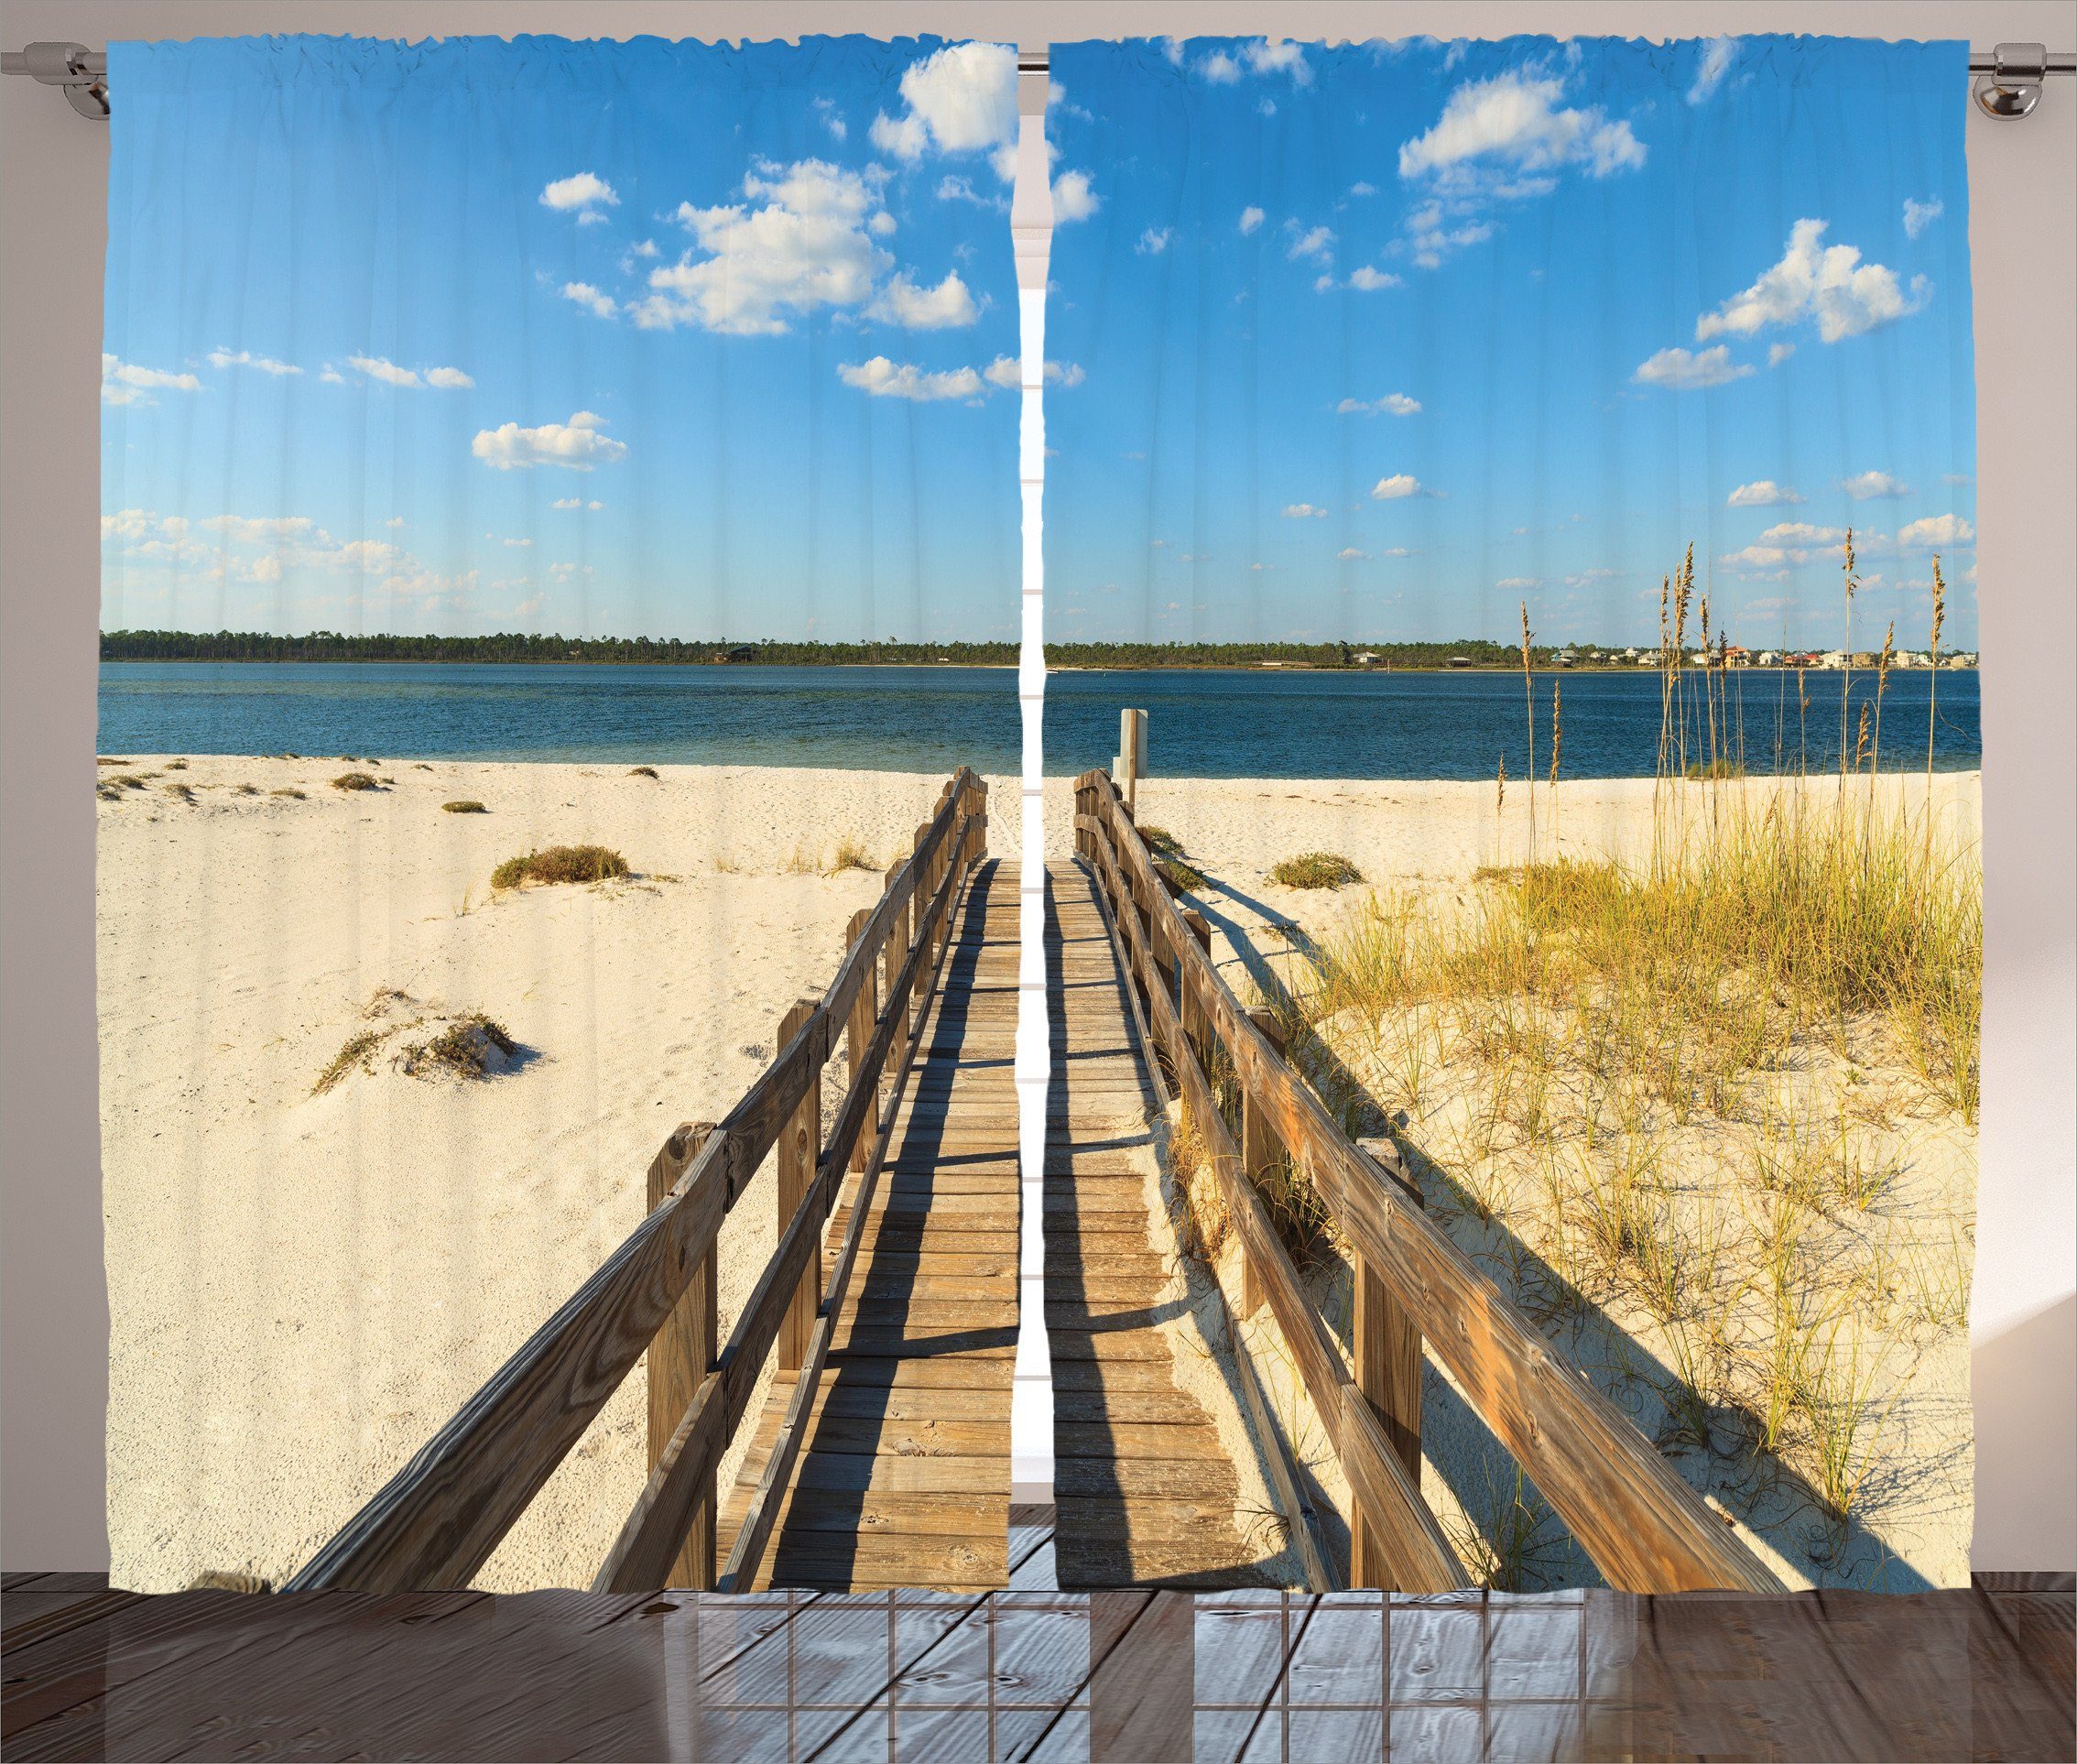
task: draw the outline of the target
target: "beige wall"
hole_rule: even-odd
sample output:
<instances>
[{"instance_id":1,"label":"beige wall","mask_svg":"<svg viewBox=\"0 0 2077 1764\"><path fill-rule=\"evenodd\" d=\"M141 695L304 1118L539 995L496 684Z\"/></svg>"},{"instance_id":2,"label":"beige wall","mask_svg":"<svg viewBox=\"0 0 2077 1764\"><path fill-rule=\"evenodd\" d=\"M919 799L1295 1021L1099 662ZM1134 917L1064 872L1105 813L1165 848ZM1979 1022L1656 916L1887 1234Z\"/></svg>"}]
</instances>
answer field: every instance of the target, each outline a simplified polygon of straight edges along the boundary
<instances>
[{"instance_id":1,"label":"beige wall","mask_svg":"<svg viewBox=\"0 0 2077 1764\"><path fill-rule=\"evenodd\" d=\"M9 1569L104 1567L103 1421L106 1388L93 1004L93 753L98 605L98 381L108 131L74 115L58 93L16 78L0 82L0 176L5 183L0 484L0 1559ZM2077 81L2061 81L2025 124L1969 123L1979 397L1978 506L1985 761L1986 975L1978 1279L1974 1301L1978 1570L2077 1569L2077 890L2071 860L2077 848ZM1030 42L1131 34L1277 34L1327 38L1540 32L1663 36L1796 30L2077 46L2077 5L2047 0L11 0L0 16L4 43L305 31L408 37L524 30L580 36L778 37L804 31L979 36Z\"/></svg>"}]
</instances>

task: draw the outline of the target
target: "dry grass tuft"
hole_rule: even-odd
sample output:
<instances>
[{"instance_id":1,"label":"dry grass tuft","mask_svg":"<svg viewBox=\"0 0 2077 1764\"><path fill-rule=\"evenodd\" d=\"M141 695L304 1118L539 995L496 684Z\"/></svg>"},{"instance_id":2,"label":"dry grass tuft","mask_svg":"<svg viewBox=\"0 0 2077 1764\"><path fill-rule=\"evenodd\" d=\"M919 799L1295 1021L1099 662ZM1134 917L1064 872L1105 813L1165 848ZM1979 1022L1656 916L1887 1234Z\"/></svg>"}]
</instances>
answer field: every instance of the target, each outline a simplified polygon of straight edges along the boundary
<instances>
[{"instance_id":1,"label":"dry grass tuft","mask_svg":"<svg viewBox=\"0 0 2077 1764\"><path fill-rule=\"evenodd\" d=\"M343 791L372 791L381 789L379 780L370 773L356 770L347 772L335 777L332 781L332 788Z\"/></svg>"},{"instance_id":2,"label":"dry grass tuft","mask_svg":"<svg viewBox=\"0 0 2077 1764\"><path fill-rule=\"evenodd\" d=\"M488 812L484 804L477 800L458 800L441 803L442 811L454 814L480 814Z\"/></svg>"},{"instance_id":3,"label":"dry grass tuft","mask_svg":"<svg viewBox=\"0 0 2077 1764\"><path fill-rule=\"evenodd\" d=\"M517 1051L517 1045L503 1026L479 1011L453 1019L429 1040L407 1045L396 1058L397 1068L408 1075L481 1078L502 1067Z\"/></svg>"},{"instance_id":4,"label":"dry grass tuft","mask_svg":"<svg viewBox=\"0 0 2077 1764\"><path fill-rule=\"evenodd\" d=\"M307 800L307 793L299 789L290 787L276 788L268 792L271 796L299 800Z\"/></svg>"},{"instance_id":5,"label":"dry grass tuft","mask_svg":"<svg viewBox=\"0 0 2077 1764\"><path fill-rule=\"evenodd\" d=\"M630 875L629 867L618 852L597 844L559 845L504 861L493 871L493 889L514 889L528 884L542 885L589 883Z\"/></svg>"},{"instance_id":6,"label":"dry grass tuft","mask_svg":"<svg viewBox=\"0 0 2077 1764\"><path fill-rule=\"evenodd\" d=\"M374 1053L395 1029L369 1029L357 1031L346 1040L332 1060L319 1075L312 1087L311 1095L323 1095L354 1070L372 1073Z\"/></svg>"},{"instance_id":7,"label":"dry grass tuft","mask_svg":"<svg viewBox=\"0 0 2077 1764\"><path fill-rule=\"evenodd\" d=\"M875 862L862 839L853 835L846 835L840 839L831 868L832 874L851 870L876 872L881 866Z\"/></svg>"},{"instance_id":8,"label":"dry grass tuft","mask_svg":"<svg viewBox=\"0 0 2077 1764\"><path fill-rule=\"evenodd\" d=\"M641 765L631 768L627 776L658 779L659 775L656 768L650 766Z\"/></svg>"}]
</instances>

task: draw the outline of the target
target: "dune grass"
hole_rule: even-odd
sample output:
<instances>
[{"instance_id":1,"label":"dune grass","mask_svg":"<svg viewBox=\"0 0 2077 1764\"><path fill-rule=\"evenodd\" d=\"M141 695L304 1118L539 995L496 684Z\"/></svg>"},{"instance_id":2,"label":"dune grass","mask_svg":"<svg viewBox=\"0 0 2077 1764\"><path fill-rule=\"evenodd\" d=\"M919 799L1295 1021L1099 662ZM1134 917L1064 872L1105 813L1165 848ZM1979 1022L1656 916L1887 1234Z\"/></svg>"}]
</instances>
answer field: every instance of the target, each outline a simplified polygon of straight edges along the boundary
<instances>
[{"instance_id":1,"label":"dune grass","mask_svg":"<svg viewBox=\"0 0 2077 1764\"><path fill-rule=\"evenodd\" d=\"M480 814L488 812L486 806L478 800L457 800L444 802L440 805L442 811L453 814Z\"/></svg>"},{"instance_id":2,"label":"dune grass","mask_svg":"<svg viewBox=\"0 0 2077 1764\"><path fill-rule=\"evenodd\" d=\"M437 1034L425 1040L406 1045L397 1058L398 1068L408 1075L419 1076L442 1074L468 1078L485 1076L492 1068L492 1053L509 1059L517 1050L517 1044L503 1026L482 1012L470 1012L447 1023Z\"/></svg>"},{"instance_id":3,"label":"dune grass","mask_svg":"<svg viewBox=\"0 0 2077 1764\"><path fill-rule=\"evenodd\" d=\"M1271 871L1272 879L1284 887L1301 889L1335 889L1363 882L1361 870L1349 859L1340 855L1323 852L1308 852L1279 861Z\"/></svg>"},{"instance_id":4,"label":"dune grass","mask_svg":"<svg viewBox=\"0 0 2077 1764\"><path fill-rule=\"evenodd\" d=\"M504 861L493 872L492 886L496 890L511 890L524 886L588 883L630 875L629 866L618 852L598 844L558 845Z\"/></svg>"},{"instance_id":5,"label":"dune grass","mask_svg":"<svg viewBox=\"0 0 2077 1764\"><path fill-rule=\"evenodd\" d=\"M1180 839L1166 828L1151 823L1140 824L1137 830L1147 847L1155 868L1178 894L1202 891L1207 885L1208 879L1202 871L1189 860Z\"/></svg>"},{"instance_id":6,"label":"dune grass","mask_svg":"<svg viewBox=\"0 0 2077 1764\"><path fill-rule=\"evenodd\" d=\"M640 765L631 768L627 776L645 778L654 780L658 779L659 775L655 768L647 765Z\"/></svg>"},{"instance_id":7,"label":"dune grass","mask_svg":"<svg viewBox=\"0 0 2077 1764\"><path fill-rule=\"evenodd\" d=\"M381 789L380 781L373 775L364 771L353 770L337 776L332 779L332 787L343 792L372 791Z\"/></svg>"}]
</instances>

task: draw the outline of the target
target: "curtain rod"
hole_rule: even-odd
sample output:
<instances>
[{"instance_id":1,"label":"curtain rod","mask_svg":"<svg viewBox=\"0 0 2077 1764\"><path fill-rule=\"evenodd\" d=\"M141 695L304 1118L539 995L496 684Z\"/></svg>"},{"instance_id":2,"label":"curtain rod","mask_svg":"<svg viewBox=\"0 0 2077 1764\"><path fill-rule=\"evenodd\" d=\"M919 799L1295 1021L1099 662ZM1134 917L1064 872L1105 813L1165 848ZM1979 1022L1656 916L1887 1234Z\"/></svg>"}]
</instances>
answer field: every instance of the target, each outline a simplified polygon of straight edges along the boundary
<instances>
[{"instance_id":1,"label":"curtain rod","mask_svg":"<svg viewBox=\"0 0 2077 1764\"><path fill-rule=\"evenodd\" d=\"M2006 120L2027 115L2037 106L2046 76L2077 74L2077 51L2050 52L2039 43L2002 43L1988 50L1972 49L1967 67L1977 77L1973 89L1975 102L1986 115ZM23 50L0 53L0 73L26 75L63 90L73 109L84 116L104 121L109 114L106 54L76 43L37 42ZM1049 57L1045 51L1020 50L1017 60L1019 73L1043 74L1049 72Z\"/></svg>"}]
</instances>

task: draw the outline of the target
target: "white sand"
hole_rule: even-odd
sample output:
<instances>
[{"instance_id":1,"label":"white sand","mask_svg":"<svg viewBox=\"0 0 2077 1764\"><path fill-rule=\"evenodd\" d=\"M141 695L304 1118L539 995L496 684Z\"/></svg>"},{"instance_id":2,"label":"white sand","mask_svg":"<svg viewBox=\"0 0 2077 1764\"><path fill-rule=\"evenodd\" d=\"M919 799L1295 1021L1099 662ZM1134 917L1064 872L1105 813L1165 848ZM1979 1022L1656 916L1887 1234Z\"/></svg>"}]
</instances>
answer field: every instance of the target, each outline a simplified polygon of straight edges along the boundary
<instances>
[{"instance_id":1,"label":"white sand","mask_svg":"<svg viewBox=\"0 0 2077 1764\"><path fill-rule=\"evenodd\" d=\"M942 780L894 773L665 767L656 781L614 766L386 763L366 768L396 782L382 792L335 791L340 761L200 757L102 804L98 887L103 1160L111 1322L108 1505L116 1585L169 1591L205 1570L246 1570L277 1580L299 1566L595 1268L642 1215L647 1165L677 1122L723 1116L768 1060L783 1010L832 977L849 914L879 897L878 874L813 874L850 835L881 861L907 848ZM481 1573L486 1588L587 1584L647 1473L644 1379L638 1367ZM485 1011L521 1044L516 1069L484 1081L423 1080L379 1066L313 1098L312 1083L387 987L410 995L409 1011ZM620 850L633 879L491 898L488 877L499 860L551 844L595 841ZM767 1172L740 1200L721 1239L724 1333L771 1250L776 1203ZM995 779L991 850L1016 855L1015 785ZM482 800L485 815L441 813L456 799Z\"/></svg>"}]
</instances>

